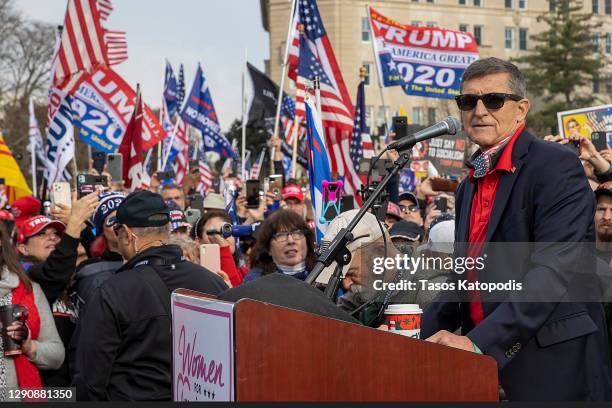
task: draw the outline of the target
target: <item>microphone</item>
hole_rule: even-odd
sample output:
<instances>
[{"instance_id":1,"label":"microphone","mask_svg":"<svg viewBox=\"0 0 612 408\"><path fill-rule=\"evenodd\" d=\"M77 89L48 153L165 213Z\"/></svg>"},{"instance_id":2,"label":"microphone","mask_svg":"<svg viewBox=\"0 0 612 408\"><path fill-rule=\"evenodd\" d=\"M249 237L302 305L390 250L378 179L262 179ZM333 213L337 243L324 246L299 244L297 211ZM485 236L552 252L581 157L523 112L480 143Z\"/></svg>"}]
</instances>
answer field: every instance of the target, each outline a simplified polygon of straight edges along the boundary
<instances>
[{"instance_id":1,"label":"microphone","mask_svg":"<svg viewBox=\"0 0 612 408\"><path fill-rule=\"evenodd\" d=\"M455 135L461 126L459 121L455 118L450 116L443 120L429 127L419 131L411 135L406 136L395 142L394 142L387 146L387 150L394 150L401 151L408 150L415 146L419 142L435 137L447 134L450 135Z\"/></svg>"}]
</instances>

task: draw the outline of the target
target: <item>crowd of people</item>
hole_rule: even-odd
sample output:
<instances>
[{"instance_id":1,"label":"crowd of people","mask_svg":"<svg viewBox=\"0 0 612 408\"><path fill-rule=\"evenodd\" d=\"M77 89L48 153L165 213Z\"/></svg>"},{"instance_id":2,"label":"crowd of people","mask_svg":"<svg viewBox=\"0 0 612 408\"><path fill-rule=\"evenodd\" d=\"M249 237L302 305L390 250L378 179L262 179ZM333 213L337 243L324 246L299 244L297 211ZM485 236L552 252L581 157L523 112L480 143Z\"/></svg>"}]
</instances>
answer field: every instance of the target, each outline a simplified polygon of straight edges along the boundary
<instances>
[{"instance_id":1,"label":"crowd of people","mask_svg":"<svg viewBox=\"0 0 612 408\"><path fill-rule=\"evenodd\" d=\"M284 180L281 195L262 191L257 208L246 204L245 179L226 171L204 197L168 180L158 180L154 175L149 189L128 193L118 183L79 198L74 192L71 207L56 203L48 212L37 197L22 197L9 204L4 199L0 215L0 306L23 304L30 311L26 321L17 320L8 327L8 336L21 345L21 353L13 357L0 352L0 400L4 400L9 387L76 387L78 400L169 400L172 396L170 293L179 287L216 295L276 273L304 281L315 264L317 255L356 214L355 208L334 214L319 245L315 238L315 225L309 189L299 180ZM389 200L382 202L383 210L366 214L353 233L354 239L348 246L352 260L344 266L341 284L332 302L365 325L383 328L380 305L394 302L418 304L424 309L436 299L437 291L382 293L373 289L372 258L383 253L390 257L397 253L411 256L452 255L454 238L469 240L461 220L472 207L459 207L467 185L480 182L469 168L443 192L433 188L440 185L435 178L425 178L411 191L400 191L398 178L387 189ZM592 199L596 203L593 216L598 253L608 265L612 259L612 150L597 151L588 139L580 137L581 154L573 161L583 163L582 182L590 183ZM490 79L484 87L471 90L474 95L489 92L525 93L497 82L499 75L515 75L513 68L493 60L470 79L464 78L463 87L483 78ZM477 99L471 111L476 119L461 116L468 135L481 149L493 145L470 134L465 121L479 127L483 123L502 123L501 106L495 109L490 102ZM439 343L453 346L452 341L463 341L457 326L442 324L447 316L437 318L440 324L423 329ZM201 244L216 244L219 248L219 267L216 272L201 266L200 249ZM420 270L406 278L441 283L452 278L452 269ZM495 355L486 334L471 338L472 351ZM547 135L544 148L557 152L556 144L565 144L569 140ZM250 233L226 234L227 225L252 226ZM334 269L333 264L318 278L318 288L322 290ZM502 129L505 136L519 135L523 126ZM514 391L500 373L503 387ZM566 160L569 152L556 154ZM505 320L506 327L519 323ZM565 203L561 199L551 211ZM510 397L523 398L519 391ZM465 113L470 106L458 106ZM488 319L486 309L480 319ZM459 182L461 186L456 195L454 190ZM477 208L486 208L485 200Z\"/></svg>"}]
</instances>

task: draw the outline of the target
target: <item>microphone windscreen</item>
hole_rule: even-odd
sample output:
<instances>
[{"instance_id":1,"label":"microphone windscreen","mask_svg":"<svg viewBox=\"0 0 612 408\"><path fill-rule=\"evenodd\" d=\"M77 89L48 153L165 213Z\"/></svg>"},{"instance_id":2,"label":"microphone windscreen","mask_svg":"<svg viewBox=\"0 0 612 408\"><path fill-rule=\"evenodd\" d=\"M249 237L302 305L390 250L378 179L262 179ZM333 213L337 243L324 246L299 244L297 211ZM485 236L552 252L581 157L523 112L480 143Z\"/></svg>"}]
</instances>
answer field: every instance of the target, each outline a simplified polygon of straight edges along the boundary
<instances>
[{"instance_id":1,"label":"microphone windscreen","mask_svg":"<svg viewBox=\"0 0 612 408\"><path fill-rule=\"evenodd\" d=\"M459 120L452 116L449 116L443 120L448 126L448 134L451 135L455 135L460 128L461 130L461 124Z\"/></svg>"}]
</instances>

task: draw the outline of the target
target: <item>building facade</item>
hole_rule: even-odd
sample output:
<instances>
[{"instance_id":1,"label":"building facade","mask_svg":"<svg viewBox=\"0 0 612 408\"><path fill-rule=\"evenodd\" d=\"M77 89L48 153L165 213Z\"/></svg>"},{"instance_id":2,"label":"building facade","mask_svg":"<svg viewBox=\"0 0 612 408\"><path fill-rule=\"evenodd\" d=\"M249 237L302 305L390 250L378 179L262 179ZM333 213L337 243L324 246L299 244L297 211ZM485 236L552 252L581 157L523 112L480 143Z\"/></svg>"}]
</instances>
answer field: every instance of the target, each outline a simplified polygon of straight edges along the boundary
<instances>
[{"instance_id":1,"label":"building facade","mask_svg":"<svg viewBox=\"0 0 612 408\"><path fill-rule=\"evenodd\" d=\"M370 39L366 5L369 4L382 14L404 24L437 26L443 28L471 32L478 43L480 57L495 56L506 60L523 55L532 47L529 36L546 29L545 24L537 21L537 17L551 8L548 0L386 0L371 2L360 0L317 0L322 19L350 94L354 100L359 79L359 67L363 65L368 69L369 75L366 79L366 100L369 124L374 135L385 121L378 81L378 75ZM270 58L265 62L267 74L279 84L291 5L291 0L260 0L262 22L265 30L269 32ZM402 104L412 122L427 125L450 115L459 115L454 101L411 96L406 95L400 87L391 87L382 90L390 119ZM605 55L612 55L612 0L586 0L583 5L584 12L594 14L604 22L600 39L593 46ZM612 94L612 77L603 76L594 87L594 91L604 94ZM286 81L285 89L290 93L294 90L291 79Z\"/></svg>"}]
</instances>

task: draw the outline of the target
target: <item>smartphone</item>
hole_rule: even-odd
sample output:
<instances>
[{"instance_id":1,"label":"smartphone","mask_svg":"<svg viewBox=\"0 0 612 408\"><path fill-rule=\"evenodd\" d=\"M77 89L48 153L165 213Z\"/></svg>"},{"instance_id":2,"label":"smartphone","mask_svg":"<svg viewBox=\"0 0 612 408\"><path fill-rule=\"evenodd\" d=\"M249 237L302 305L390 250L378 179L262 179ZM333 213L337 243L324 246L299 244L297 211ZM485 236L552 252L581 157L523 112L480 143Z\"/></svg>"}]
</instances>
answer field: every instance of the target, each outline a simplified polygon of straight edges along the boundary
<instances>
[{"instance_id":1,"label":"smartphone","mask_svg":"<svg viewBox=\"0 0 612 408\"><path fill-rule=\"evenodd\" d=\"M5 185L5 178L0 178L0 185Z\"/></svg>"},{"instance_id":2,"label":"smartphone","mask_svg":"<svg viewBox=\"0 0 612 408\"><path fill-rule=\"evenodd\" d=\"M447 197L436 197L434 200L435 207L443 213L448 211L448 202Z\"/></svg>"},{"instance_id":3,"label":"smartphone","mask_svg":"<svg viewBox=\"0 0 612 408\"><path fill-rule=\"evenodd\" d=\"M269 186L268 191L270 191L275 194L274 195L274 200L278 201L282 200L283 177L283 175L277 174L273 174L268 177L269 181Z\"/></svg>"},{"instance_id":4,"label":"smartphone","mask_svg":"<svg viewBox=\"0 0 612 408\"><path fill-rule=\"evenodd\" d=\"M51 201L53 206L60 204L67 207L67 208L71 208L71 193L70 184L67 182L55 182L52 186L51 197Z\"/></svg>"},{"instance_id":5,"label":"smartphone","mask_svg":"<svg viewBox=\"0 0 612 408\"><path fill-rule=\"evenodd\" d=\"M259 180L246 180L246 198L247 202L246 204L246 208L258 208L260 204L260 184Z\"/></svg>"},{"instance_id":6,"label":"smartphone","mask_svg":"<svg viewBox=\"0 0 612 408\"><path fill-rule=\"evenodd\" d=\"M198 193L193 194L188 196L189 200L189 207L193 209L196 209L200 211L203 209L203 201L204 199L202 195Z\"/></svg>"},{"instance_id":7,"label":"smartphone","mask_svg":"<svg viewBox=\"0 0 612 408\"><path fill-rule=\"evenodd\" d=\"M156 174L158 180L161 181L165 180L174 179L175 175L174 171L172 170L168 170L170 171L158 171Z\"/></svg>"},{"instance_id":8,"label":"smartphone","mask_svg":"<svg viewBox=\"0 0 612 408\"><path fill-rule=\"evenodd\" d=\"M92 154L93 167L97 172L101 174L104 170L104 169L106 162L106 153L101 151L93 151Z\"/></svg>"},{"instance_id":9,"label":"smartphone","mask_svg":"<svg viewBox=\"0 0 612 408\"><path fill-rule=\"evenodd\" d=\"M113 182L119 182L123 180L123 175L122 154L120 153L107 154L107 164L108 162L107 168Z\"/></svg>"},{"instance_id":10,"label":"smartphone","mask_svg":"<svg viewBox=\"0 0 612 408\"><path fill-rule=\"evenodd\" d=\"M201 244L200 247L200 265L209 270L217 274L220 270L220 248L218 244Z\"/></svg>"},{"instance_id":11,"label":"smartphone","mask_svg":"<svg viewBox=\"0 0 612 408\"><path fill-rule=\"evenodd\" d=\"M591 141L597 151L606 150L607 148L607 132L593 132L591 135Z\"/></svg>"},{"instance_id":12,"label":"smartphone","mask_svg":"<svg viewBox=\"0 0 612 408\"><path fill-rule=\"evenodd\" d=\"M82 173L77 175L77 196L79 199L88 194L95 192L97 187L96 186L108 187L108 179L105 175L100 176L96 176L88 174Z\"/></svg>"},{"instance_id":13,"label":"smartphone","mask_svg":"<svg viewBox=\"0 0 612 408\"><path fill-rule=\"evenodd\" d=\"M432 190L435 191L447 192L454 193L458 186L458 182L456 181L446 179L442 178L432 178L431 181Z\"/></svg>"},{"instance_id":14,"label":"smartphone","mask_svg":"<svg viewBox=\"0 0 612 408\"><path fill-rule=\"evenodd\" d=\"M395 135L393 140L396 141L407 136L407 117L403 116L396 116L392 118L393 133L394 131Z\"/></svg>"},{"instance_id":15,"label":"smartphone","mask_svg":"<svg viewBox=\"0 0 612 408\"><path fill-rule=\"evenodd\" d=\"M351 195L346 195L342 197L341 204L341 212L345 212L354 209L354 197Z\"/></svg>"},{"instance_id":16,"label":"smartphone","mask_svg":"<svg viewBox=\"0 0 612 408\"><path fill-rule=\"evenodd\" d=\"M580 155L580 145L579 141L569 141L568 143L564 144L564 145L578 156Z\"/></svg>"},{"instance_id":17,"label":"smartphone","mask_svg":"<svg viewBox=\"0 0 612 408\"><path fill-rule=\"evenodd\" d=\"M199 209L190 208L185 211L186 221L191 224L194 224L201 216L201 210Z\"/></svg>"}]
</instances>

